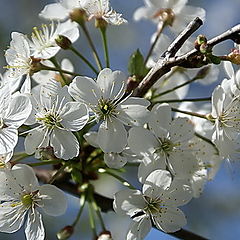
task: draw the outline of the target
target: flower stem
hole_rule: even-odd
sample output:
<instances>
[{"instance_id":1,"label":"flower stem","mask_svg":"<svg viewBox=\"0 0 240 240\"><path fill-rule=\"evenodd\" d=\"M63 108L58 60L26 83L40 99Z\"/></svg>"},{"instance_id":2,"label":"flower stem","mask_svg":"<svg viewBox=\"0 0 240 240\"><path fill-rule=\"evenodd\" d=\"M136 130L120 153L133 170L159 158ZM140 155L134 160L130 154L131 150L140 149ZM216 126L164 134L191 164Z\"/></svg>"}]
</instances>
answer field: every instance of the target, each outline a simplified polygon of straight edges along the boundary
<instances>
[{"instance_id":1,"label":"flower stem","mask_svg":"<svg viewBox=\"0 0 240 240\"><path fill-rule=\"evenodd\" d=\"M99 57L95 47L92 40L87 28L86 27L85 23L84 22L80 24L81 27L87 39L91 49L92 49L94 58L95 58L95 60L99 70L102 70L102 65Z\"/></svg>"},{"instance_id":2,"label":"flower stem","mask_svg":"<svg viewBox=\"0 0 240 240\"><path fill-rule=\"evenodd\" d=\"M179 110L181 109L172 108L172 111L181 113L197 117L202 118L208 120L208 117L207 119L206 115L201 114L187 111Z\"/></svg>"},{"instance_id":3,"label":"flower stem","mask_svg":"<svg viewBox=\"0 0 240 240\"><path fill-rule=\"evenodd\" d=\"M52 177L49 182L49 184L52 184L58 177L60 175L64 172L65 168L69 165L67 164L63 164L65 165L61 166L61 168L57 170L57 171Z\"/></svg>"},{"instance_id":4,"label":"flower stem","mask_svg":"<svg viewBox=\"0 0 240 240\"><path fill-rule=\"evenodd\" d=\"M100 210L93 196L93 194L91 194L91 202L92 206L96 213L98 218L99 218L100 223L101 225L102 231L106 231L106 229L103 218L102 217Z\"/></svg>"},{"instance_id":5,"label":"flower stem","mask_svg":"<svg viewBox=\"0 0 240 240\"><path fill-rule=\"evenodd\" d=\"M105 173L115 178L119 181L125 186L126 186L131 189L134 189L135 191L136 188L123 178L120 176L114 173L109 169L99 169L100 174L101 173Z\"/></svg>"},{"instance_id":6,"label":"flower stem","mask_svg":"<svg viewBox=\"0 0 240 240\"><path fill-rule=\"evenodd\" d=\"M12 158L14 160L11 160L12 163L16 163L22 160L23 159L24 159L31 156L32 155L29 155L24 152L17 152L16 154L15 152Z\"/></svg>"},{"instance_id":7,"label":"flower stem","mask_svg":"<svg viewBox=\"0 0 240 240\"><path fill-rule=\"evenodd\" d=\"M160 101L153 102L155 103L153 104L159 103L163 103L167 102L167 103L182 102L196 102L207 101L211 101L211 97L207 97L205 98L195 98L179 99L172 99L168 100L168 99Z\"/></svg>"},{"instance_id":8,"label":"flower stem","mask_svg":"<svg viewBox=\"0 0 240 240\"><path fill-rule=\"evenodd\" d=\"M42 65L42 70L55 71L60 72L61 71L63 73L68 74L74 76L81 76L81 74L73 72L72 72L65 70L61 69L61 70L57 68L50 67L45 65Z\"/></svg>"},{"instance_id":9,"label":"flower stem","mask_svg":"<svg viewBox=\"0 0 240 240\"><path fill-rule=\"evenodd\" d=\"M57 61L55 57L52 57L50 60L58 70L58 72L59 72L62 79L61 78L62 82L61 80L62 87L63 86L67 84L67 81L65 77L61 68L61 67Z\"/></svg>"},{"instance_id":10,"label":"flower stem","mask_svg":"<svg viewBox=\"0 0 240 240\"><path fill-rule=\"evenodd\" d=\"M83 55L72 46L68 48L70 49L68 50L70 50L75 53L78 57L80 57L83 61L84 62L89 66L96 75L98 75L98 71L96 69Z\"/></svg>"},{"instance_id":11,"label":"flower stem","mask_svg":"<svg viewBox=\"0 0 240 240\"><path fill-rule=\"evenodd\" d=\"M109 54L107 39L107 35L106 32L107 28L105 27L101 27L100 30L102 38L103 46L104 50L104 54L105 58L106 66L108 68L110 67Z\"/></svg>"},{"instance_id":12,"label":"flower stem","mask_svg":"<svg viewBox=\"0 0 240 240\"><path fill-rule=\"evenodd\" d=\"M152 54L153 51L155 46L158 41L158 40L160 37L163 30L165 26L165 23L163 22L161 22L161 25L160 25L153 43L152 44L149 50L146 58L144 62L145 66L147 62Z\"/></svg>"},{"instance_id":13,"label":"flower stem","mask_svg":"<svg viewBox=\"0 0 240 240\"><path fill-rule=\"evenodd\" d=\"M160 93L152 97L152 99L154 99L161 96L165 95L178 89L195 81L199 79L197 78L194 77L194 78L181 84L176 86L176 87L173 88Z\"/></svg>"},{"instance_id":14,"label":"flower stem","mask_svg":"<svg viewBox=\"0 0 240 240\"><path fill-rule=\"evenodd\" d=\"M84 192L81 196L80 201L80 209L77 216L72 225L72 227L76 227L75 226L79 220L83 211L86 201L86 197Z\"/></svg>"},{"instance_id":15,"label":"flower stem","mask_svg":"<svg viewBox=\"0 0 240 240\"><path fill-rule=\"evenodd\" d=\"M88 206L89 218L90 226L94 236L93 235L94 239L97 238L96 224L95 221L93 208L91 202L88 202Z\"/></svg>"},{"instance_id":16,"label":"flower stem","mask_svg":"<svg viewBox=\"0 0 240 240\"><path fill-rule=\"evenodd\" d=\"M26 165L28 165L32 167L40 166L52 164L57 164L62 163L58 160L45 160L47 161L43 161L35 163L30 163Z\"/></svg>"}]
</instances>

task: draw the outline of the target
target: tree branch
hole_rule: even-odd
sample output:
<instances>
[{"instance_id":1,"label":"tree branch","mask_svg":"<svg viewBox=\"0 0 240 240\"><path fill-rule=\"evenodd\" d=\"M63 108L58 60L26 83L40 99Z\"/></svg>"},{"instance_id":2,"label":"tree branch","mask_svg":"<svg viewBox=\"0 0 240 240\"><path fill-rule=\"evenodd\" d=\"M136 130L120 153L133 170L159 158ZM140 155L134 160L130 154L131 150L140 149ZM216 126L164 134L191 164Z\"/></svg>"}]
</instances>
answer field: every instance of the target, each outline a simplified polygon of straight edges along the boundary
<instances>
[{"instance_id":1,"label":"tree branch","mask_svg":"<svg viewBox=\"0 0 240 240\"><path fill-rule=\"evenodd\" d=\"M133 94L135 96L143 96L161 77L170 71L173 66L179 66L187 68L200 67L209 63L203 61L204 57L197 49L194 49L181 56L177 57L171 57L180 49L182 45L190 36L190 35L200 27L200 21L194 19L169 47L169 49L163 54L164 58L160 58L156 64L149 72L141 82L135 90ZM218 44L226 40L232 40L238 44L240 41L240 23L232 28L221 34L208 41L207 43L211 48Z\"/></svg>"}]
</instances>

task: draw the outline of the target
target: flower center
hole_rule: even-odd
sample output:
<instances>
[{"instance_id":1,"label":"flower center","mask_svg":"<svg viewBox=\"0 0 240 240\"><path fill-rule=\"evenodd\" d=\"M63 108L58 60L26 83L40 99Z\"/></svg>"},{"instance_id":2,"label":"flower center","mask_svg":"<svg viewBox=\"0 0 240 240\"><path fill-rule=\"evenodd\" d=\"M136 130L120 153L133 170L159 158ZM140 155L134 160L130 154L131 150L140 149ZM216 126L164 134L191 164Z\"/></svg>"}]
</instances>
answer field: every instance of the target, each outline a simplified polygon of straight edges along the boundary
<instances>
[{"instance_id":1,"label":"flower center","mask_svg":"<svg viewBox=\"0 0 240 240\"><path fill-rule=\"evenodd\" d=\"M161 140L160 138L161 145L160 143L160 146L154 151L157 153L164 154L168 155L171 151L172 152L175 146L175 144L171 143L173 142L168 139Z\"/></svg>"},{"instance_id":2,"label":"flower center","mask_svg":"<svg viewBox=\"0 0 240 240\"><path fill-rule=\"evenodd\" d=\"M159 10L151 17L154 18L159 19L159 20L164 22L164 24L172 26L173 23L175 19L175 15L172 9L170 8L163 8Z\"/></svg>"},{"instance_id":3,"label":"flower center","mask_svg":"<svg viewBox=\"0 0 240 240\"><path fill-rule=\"evenodd\" d=\"M160 211L160 214L162 209L161 205L162 201L159 199L151 199L150 197L146 196L144 196L145 199L147 203L147 205L144 210L147 212L152 213L150 214L159 213Z\"/></svg>"},{"instance_id":4,"label":"flower center","mask_svg":"<svg viewBox=\"0 0 240 240\"><path fill-rule=\"evenodd\" d=\"M100 117L100 119L104 120L110 115L114 114L115 107L114 103L110 100L106 100L102 99L99 102L97 112Z\"/></svg>"},{"instance_id":5,"label":"flower center","mask_svg":"<svg viewBox=\"0 0 240 240\"><path fill-rule=\"evenodd\" d=\"M23 205L27 207L31 205L32 205L33 201L33 196L29 194L25 194L27 195L23 195L21 198L21 201Z\"/></svg>"},{"instance_id":6,"label":"flower center","mask_svg":"<svg viewBox=\"0 0 240 240\"><path fill-rule=\"evenodd\" d=\"M43 125L44 125L49 128L60 127L61 127L60 121L61 123L62 119L60 118L61 117L52 113L50 113L46 114L44 117L40 118L42 117L37 118L37 121L41 121Z\"/></svg>"}]
</instances>

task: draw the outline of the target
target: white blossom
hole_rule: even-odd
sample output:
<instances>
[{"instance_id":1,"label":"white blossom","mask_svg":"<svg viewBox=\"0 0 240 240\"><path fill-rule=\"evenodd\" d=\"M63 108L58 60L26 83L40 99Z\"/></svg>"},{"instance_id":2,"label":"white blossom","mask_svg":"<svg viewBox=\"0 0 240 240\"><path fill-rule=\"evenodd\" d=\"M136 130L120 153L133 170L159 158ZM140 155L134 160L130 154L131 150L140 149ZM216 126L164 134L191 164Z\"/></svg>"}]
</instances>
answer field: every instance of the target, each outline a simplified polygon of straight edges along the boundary
<instances>
[{"instance_id":1,"label":"white blossom","mask_svg":"<svg viewBox=\"0 0 240 240\"><path fill-rule=\"evenodd\" d=\"M31 40L29 40L30 49L31 51L31 55L35 58L49 59L57 54L57 53L61 48L57 45L55 41L58 36L62 35L66 37L73 43L78 39L79 35L79 31L76 23L72 22L69 20L63 23L55 23L53 21L50 25L42 24L41 28L34 27L32 33Z\"/></svg>"},{"instance_id":2,"label":"white blossom","mask_svg":"<svg viewBox=\"0 0 240 240\"><path fill-rule=\"evenodd\" d=\"M101 71L98 76L96 83L93 79L86 77L76 77L70 85L69 90L70 95L77 101L85 103L89 108L92 113L94 118L101 123L98 130L98 137L97 141L101 149L105 152L121 152L127 144L127 132L124 125L129 126L142 126L146 121L148 116L148 112L147 108L149 104L147 100L140 98L125 96L127 77L120 71L113 71L107 68Z\"/></svg>"},{"instance_id":3,"label":"white blossom","mask_svg":"<svg viewBox=\"0 0 240 240\"><path fill-rule=\"evenodd\" d=\"M154 159L165 164L165 165L172 174L182 178L186 178L194 172L197 167L197 161L192 147L189 141L193 138L194 135L193 126L187 118L177 118L172 121L171 112L171 107L167 104L159 104L154 106L151 112L149 122L150 130L140 127L132 127L129 132L128 144L131 150L135 153L144 156L143 161L146 166L146 170L149 174L148 164L153 164L151 160L149 162L149 156L157 154L159 157L151 157L152 161Z\"/></svg>"},{"instance_id":4,"label":"white blossom","mask_svg":"<svg viewBox=\"0 0 240 240\"><path fill-rule=\"evenodd\" d=\"M137 9L134 14L134 19L137 21L143 18L150 19L159 24L164 23L170 26L171 30L175 32L181 32L186 25L197 16L204 20L205 18L205 10L201 8L187 5L187 0L179 0L175 1L169 0L144 0L145 6Z\"/></svg>"},{"instance_id":5,"label":"white blossom","mask_svg":"<svg viewBox=\"0 0 240 240\"><path fill-rule=\"evenodd\" d=\"M183 213L180 209L176 208L185 204L190 201L192 194L190 189L182 180L172 182L171 176L169 172L164 170L156 170L148 176L143 186L142 193L138 190L123 190L115 194L113 206L117 214L126 214L132 218L133 222L130 226L126 239L129 240L136 240L143 239L151 229L152 223L159 229L165 232L174 232L181 229L186 224L186 220Z\"/></svg>"},{"instance_id":6,"label":"white blossom","mask_svg":"<svg viewBox=\"0 0 240 240\"><path fill-rule=\"evenodd\" d=\"M69 94L66 86L62 88L59 82L52 80L45 85L39 87L35 90L37 93L33 95L32 100L33 106L33 110L26 124L31 125L37 123L38 125L29 132L25 140L25 148L27 153L32 154L36 151L42 148L50 146L53 148L55 156L67 160L79 155L79 144L76 138L72 132L81 130L86 124L89 118L87 109L84 104L77 102L73 102ZM40 97L36 94L40 94Z\"/></svg>"},{"instance_id":7,"label":"white blossom","mask_svg":"<svg viewBox=\"0 0 240 240\"><path fill-rule=\"evenodd\" d=\"M10 94L10 90L8 85L4 85L4 86L0 88L0 154L4 154L12 152L18 141L18 128L26 121L30 114L32 109L32 106L28 96L21 94L17 93L13 95Z\"/></svg>"},{"instance_id":8,"label":"white blossom","mask_svg":"<svg viewBox=\"0 0 240 240\"><path fill-rule=\"evenodd\" d=\"M62 215L65 211L67 206L67 202L64 193L55 186L47 184L40 186L36 177L32 169L26 165L21 164L17 164L8 172L0 171L0 200L5 202L0 203L0 232L11 233L18 231L22 227L25 221L25 231L26 239L29 240L35 239L40 240L45 240L45 232L41 215L38 209L42 209L47 215L56 216Z\"/></svg>"}]
</instances>

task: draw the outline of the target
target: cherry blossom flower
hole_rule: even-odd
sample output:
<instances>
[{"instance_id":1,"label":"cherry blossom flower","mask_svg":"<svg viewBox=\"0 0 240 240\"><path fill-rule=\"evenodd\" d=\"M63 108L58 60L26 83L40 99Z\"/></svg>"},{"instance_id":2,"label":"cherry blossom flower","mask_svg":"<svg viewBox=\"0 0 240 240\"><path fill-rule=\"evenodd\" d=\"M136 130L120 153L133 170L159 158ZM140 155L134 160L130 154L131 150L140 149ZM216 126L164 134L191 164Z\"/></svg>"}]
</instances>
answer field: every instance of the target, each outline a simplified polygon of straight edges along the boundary
<instances>
[{"instance_id":1,"label":"cherry blossom flower","mask_svg":"<svg viewBox=\"0 0 240 240\"><path fill-rule=\"evenodd\" d=\"M31 125L36 123L40 125L30 130L25 140L25 148L27 153L32 154L41 148L50 146L53 147L55 156L67 160L77 156L79 152L79 144L76 138L72 132L81 130L86 124L89 118L87 109L84 104L77 102L73 102L67 90L67 86L62 88L59 82L52 80L45 85L39 86L33 93L32 102L33 106L33 110L26 124Z\"/></svg>"},{"instance_id":2,"label":"cherry blossom flower","mask_svg":"<svg viewBox=\"0 0 240 240\"><path fill-rule=\"evenodd\" d=\"M3 85L0 89L0 154L4 154L12 152L17 143L18 139L18 128L26 121L30 114L32 109L32 106L28 96L18 93L11 95L8 85Z\"/></svg>"},{"instance_id":3,"label":"cherry blossom flower","mask_svg":"<svg viewBox=\"0 0 240 240\"><path fill-rule=\"evenodd\" d=\"M157 23L164 23L170 26L171 30L175 32L179 32L192 20L197 16L204 20L205 18L205 10L201 8L187 5L187 0L179 0L175 1L169 0L144 0L145 6L137 9L134 14L134 19L137 21L143 18L150 19Z\"/></svg>"},{"instance_id":4,"label":"cherry blossom flower","mask_svg":"<svg viewBox=\"0 0 240 240\"><path fill-rule=\"evenodd\" d=\"M41 30L36 27L33 28L33 32L31 38L31 40L29 40L29 44L31 53L31 57L32 56L35 58L49 59L57 54L57 53L61 48L56 44L55 39L60 35L62 35L66 37L73 43L78 39L79 35L79 31L76 23L72 22L70 20L63 23L58 23L57 22L56 27L54 22L52 22L49 26L45 24L42 25Z\"/></svg>"},{"instance_id":5,"label":"cherry blossom flower","mask_svg":"<svg viewBox=\"0 0 240 240\"><path fill-rule=\"evenodd\" d=\"M115 194L113 206L116 213L129 215L133 221L133 222L130 226L126 239L129 240L134 240L143 239L148 233L152 227L152 223L159 229L165 232L174 232L180 230L186 223L185 217L182 211L176 207L186 204L191 200L192 194L189 186L185 185L183 181L180 180L176 181L172 181L170 173L164 170L156 170L147 177L142 189L142 193L138 190L123 190Z\"/></svg>"},{"instance_id":6,"label":"cherry blossom flower","mask_svg":"<svg viewBox=\"0 0 240 240\"><path fill-rule=\"evenodd\" d=\"M9 171L0 171L1 186L0 189L0 200L3 201L0 205L0 232L11 233L18 231L22 227L25 221L25 232L27 240L33 239L44 240L45 238L45 232L42 219L42 216L38 209L42 209L47 215L56 216L62 215L65 211L67 206L67 202L64 193L55 186L47 184L40 186L32 168L26 165L21 164L17 164Z\"/></svg>"},{"instance_id":7,"label":"cherry blossom flower","mask_svg":"<svg viewBox=\"0 0 240 240\"><path fill-rule=\"evenodd\" d=\"M127 143L127 132L124 126L140 126L144 124L148 117L148 112L147 108L149 104L147 100L140 98L125 96L127 77L120 71L113 71L107 68L101 71L98 76L96 83L93 79L86 77L76 77L70 85L69 90L70 95L77 101L85 103L88 107L94 118L101 123L99 127L97 143L104 152L113 152L117 153L122 151Z\"/></svg>"},{"instance_id":8,"label":"cherry blossom flower","mask_svg":"<svg viewBox=\"0 0 240 240\"><path fill-rule=\"evenodd\" d=\"M164 164L173 175L182 178L188 178L197 167L197 161L194 150L189 142L194 136L193 126L187 118L179 118L172 120L171 113L171 109L168 104L154 105L150 115L149 122L150 130L140 127L132 127L129 131L128 145L133 152L144 157L143 160L146 167L145 172L149 173L148 166L152 164L152 160L156 160L160 165ZM142 172L146 177L146 173ZM153 156L157 154L157 157ZM151 156L149 162L149 156Z\"/></svg>"}]
</instances>

